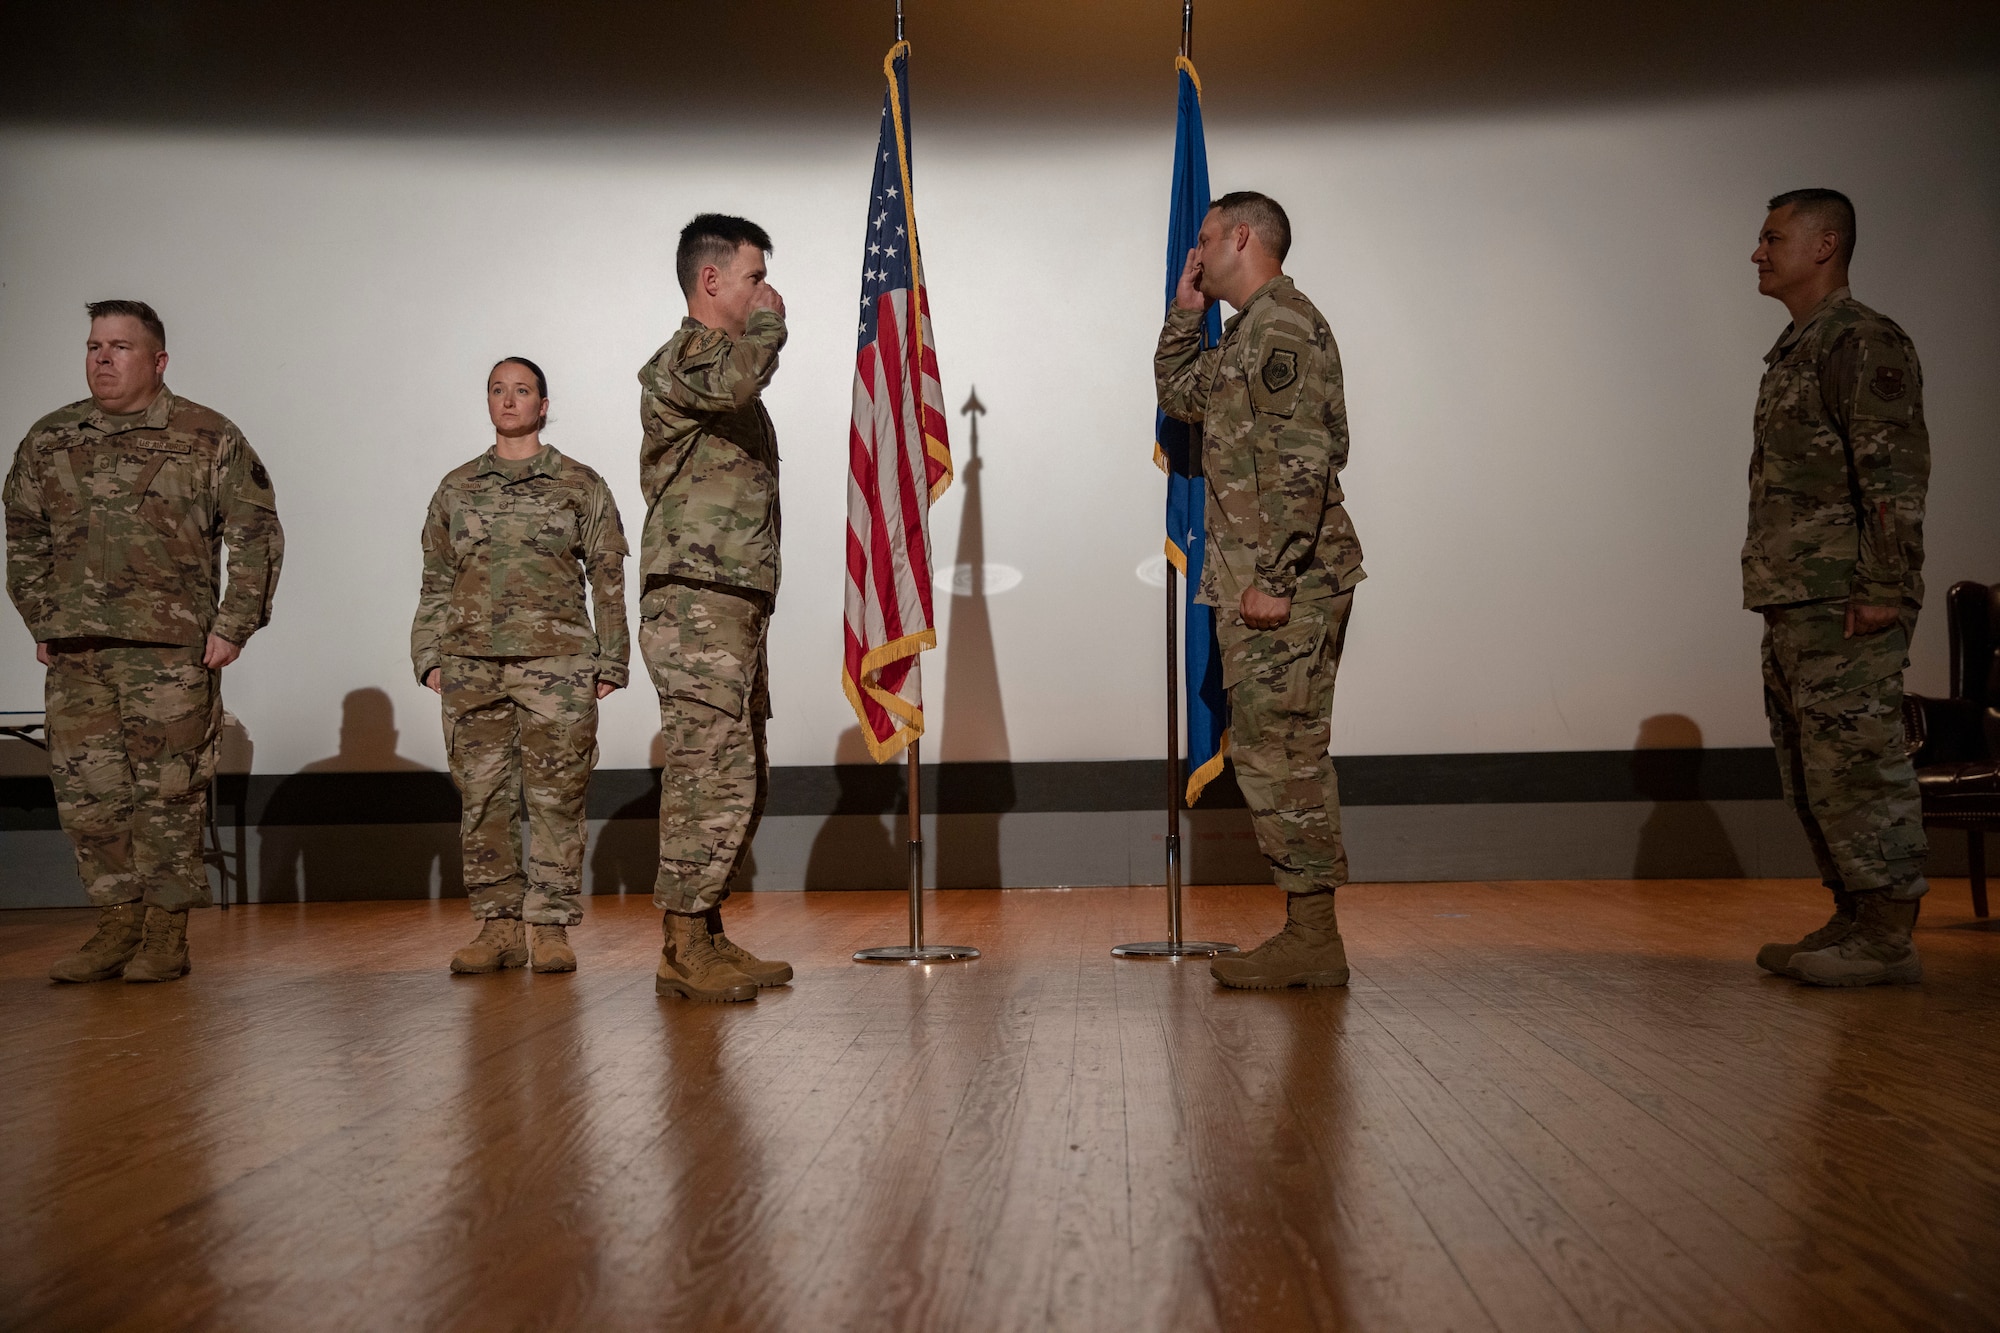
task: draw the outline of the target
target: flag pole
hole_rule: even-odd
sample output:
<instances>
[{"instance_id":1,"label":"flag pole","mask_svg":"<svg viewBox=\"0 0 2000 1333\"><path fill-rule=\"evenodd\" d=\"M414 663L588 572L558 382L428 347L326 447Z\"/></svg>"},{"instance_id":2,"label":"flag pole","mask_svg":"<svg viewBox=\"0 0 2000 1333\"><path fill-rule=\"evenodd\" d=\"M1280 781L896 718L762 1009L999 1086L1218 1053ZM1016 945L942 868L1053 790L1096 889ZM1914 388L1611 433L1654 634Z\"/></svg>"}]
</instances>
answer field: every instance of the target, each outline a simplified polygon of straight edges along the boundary
<instances>
[{"instance_id":1,"label":"flag pole","mask_svg":"<svg viewBox=\"0 0 2000 1333\"><path fill-rule=\"evenodd\" d=\"M1207 957L1238 952L1233 944L1209 941L1187 942L1183 937L1181 818L1184 785L1180 744L1180 581L1176 566L1169 560L1165 570L1167 783L1165 867L1168 920L1168 939L1116 945L1110 952L1118 957ZM1180 52L1182 59L1192 60L1193 0L1184 0ZM1189 457L1200 458L1202 425L1195 423L1190 427Z\"/></svg>"},{"instance_id":2,"label":"flag pole","mask_svg":"<svg viewBox=\"0 0 2000 1333\"><path fill-rule=\"evenodd\" d=\"M888 946L859 950L851 956L856 962L897 962L915 964L976 959L981 955L977 948L959 945L925 945L923 922L923 841L922 830L920 740L913 735L907 747L906 779L907 783L906 804L908 823L908 891L909 943L905 946ZM905 40L902 0L895 0L895 39L899 43Z\"/></svg>"},{"instance_id":3,"label":"flag pole","mask_svg":"<svg viewBox=\"0 0 2000 1333\"><path fill-rule=\"evenodd\" d=\"M913 953L921 953L924 947L922 904L923 880L923 848L921 814L921 785L920 740L913 739L908 748L906 771L907 775L908 847L909 947Z\"/></svg>"}]
</instances>

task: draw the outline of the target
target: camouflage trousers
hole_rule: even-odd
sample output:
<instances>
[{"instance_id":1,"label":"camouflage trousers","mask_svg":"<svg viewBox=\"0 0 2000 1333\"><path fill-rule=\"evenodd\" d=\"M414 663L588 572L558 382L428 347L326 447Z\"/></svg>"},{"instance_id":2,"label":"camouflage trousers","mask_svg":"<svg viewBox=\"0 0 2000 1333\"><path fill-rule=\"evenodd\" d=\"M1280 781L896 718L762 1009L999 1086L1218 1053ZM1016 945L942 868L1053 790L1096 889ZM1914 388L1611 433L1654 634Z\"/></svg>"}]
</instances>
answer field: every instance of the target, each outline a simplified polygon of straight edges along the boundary
<instances>
[{"instance_id":1,"label":"camouflage trousers","mask_svg":"<svg viewBox=\"0 0 2000 1333\"><path fill-rule=\"evenodd\" d=\"M538 924L573 925L581 920L580 894L587 829L585 812L589 778L597 756L596 664L586 654L535 658L445 657L442 667L444 728L452 776L462 800L461 839L464 881L475 919L516 918ZM524 867L522 829L524 810L528 853Z\"/></svg>"},{"instance_id":2,"label":"camouflage trousers","mask_svg":"<svg viewBox=\"0 0 2000 1333\"><path fill-rule=\"evenodd\" d=\"M1903 672L1917 613L1907 610L1899 626L1844 640L1844 602L1766 608L1762 657L1766 706L1786 800L1799 815L1824 882L1832 888L1861 892L1889 889L1892 897L1915 899L1928 889L1921 870L1927 847L1914 768L1902 724Z\"/></svg>"},{"instance_id":3,"label":"camouflage trousers","mask_svg":"<svg viewBox=\"0 0 2000 1333\"><path fill-rule=\"evenodd\" d=\"M79 871L93 904L108 906L140 900L173 912L210 904L210 887L202 856L202 840L222 709L218 675L202 666L203 647L73 640L52 642L44 693L52 774L61 824L74 845Z\"/></svg>"},{"instance_id":4,"label":"camouflage trousers","mask_svg":"<svg viewBox=\"0 0 2000 1333\"><path fill-rule=\"evenodd\" d=\"M1262 631L1245 627L1235 607L1219 609L1216 622L1230 707L1231 758L1239 786L1250 808L1259 847L1272 866L1275 882L1289 894L1334 888L1348 881L1348 863L1341 836L1337 775L1329 753L1331 704L1352 601L1352 591L1333 598L1294 603L1286 626Z\"/></svg>"},{"instance_id":5,"label":"camouflage trousers","mask_svg":"<svg viewBox=\"0 0 2000 1333\"><path fill-rule=\"evenodd\" d=\"M638 643L660 699L663 752L655 906L679 914L700 914L721 901L763 814L769 790L765 727L769 709L765 651L769 617L768 602L759 594L712 585L670 582L645 593Z\"/></svg>"}]
</instances>

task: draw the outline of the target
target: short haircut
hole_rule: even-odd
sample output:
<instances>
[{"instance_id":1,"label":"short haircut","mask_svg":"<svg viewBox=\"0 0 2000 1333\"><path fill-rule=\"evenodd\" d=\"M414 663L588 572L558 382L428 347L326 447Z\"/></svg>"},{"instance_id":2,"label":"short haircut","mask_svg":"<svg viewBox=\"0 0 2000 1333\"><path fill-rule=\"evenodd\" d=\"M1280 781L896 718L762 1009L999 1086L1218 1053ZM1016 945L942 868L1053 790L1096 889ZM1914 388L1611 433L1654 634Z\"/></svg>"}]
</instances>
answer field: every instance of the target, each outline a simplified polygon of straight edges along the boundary
<instances>
[{"instance_id":1,"label":"short haircut","mask_svg":"<svg viewBox=\"0 0 2000 1333\"><path fill-rule=\"evenodd\" d=\"M1840 258L1843 263L1851 262L1856 240L1856 216L1852 201L1840 191L1824 188L1807 188L1789 191L1773 197L1766 206L1773 211L1786 206L1794 206L1798 217L1808 219L1823 230L1835 232L1840 237Z\"/></svg>"},{"instance_id":2,"label":"short haircut","mask_svg":"<svg viewBox=\"0 0 2000 1333\"><path fill-rule=\"evenodd\" d=\"M683 293L691 296L701 268L708 264L727 265L742 244L752 244L767 255L773 248L769 234L756 224L740 217L714 213L705 213L696 216L681 232L676 254L676 274Z\"/></svg>"},{"instance_id":3,"label":"short haircut","mask_svg":"<svg viewBox=\"0 0 2000 1333\"><path fill-rule=\"evenodd\" d=\"M90 302L85 306L92 321L101 317L125 316L137 319L164 349L166 342L164 326L159 316L147 302L133 300L114 299Z\"/></svg>"},{"instance_id":4,"label":"short haircut","mask_svg":"<svg viewBox=\"0 0 2000 1333\"><path fill-rule=\"evenodd\" d=\"M1287 256L1291 243L1291 231L1288 217L1282 206L1268 196L1254 191L1236 191L1212 201L1210 208L1223 214L1227 219L1248 225L1268 252L1281 263Z\"/></svg>"},{"instance_id":5,"label":"short haircut","mask_svg":"<svg viewBox=\"0 0 2000 1333\"><path fill-rule=\"evenodd\" d=\"M539 396L545 400L548 396L548 388L546 376L540 367L533 361L521 356L508 356L495 363L489 371L489 383L494 372L504 365L513 364L519 365L530 371L536 382Z\"/></svg>"}]
</instances>

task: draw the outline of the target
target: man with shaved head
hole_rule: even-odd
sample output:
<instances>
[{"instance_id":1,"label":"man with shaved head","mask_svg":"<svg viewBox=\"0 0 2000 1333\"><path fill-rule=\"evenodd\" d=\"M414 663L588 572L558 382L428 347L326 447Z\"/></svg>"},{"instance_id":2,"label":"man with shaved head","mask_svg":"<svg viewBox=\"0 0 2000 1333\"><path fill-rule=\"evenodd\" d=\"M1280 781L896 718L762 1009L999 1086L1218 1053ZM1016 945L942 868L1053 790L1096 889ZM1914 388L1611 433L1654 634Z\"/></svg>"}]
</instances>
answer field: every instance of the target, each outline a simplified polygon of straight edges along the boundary
<instances>
[{"instance_id":1,"label":"man with shaved head","mask_svg":"<svg viewBox=\"0 0 2000 1333\"><path fill-rule=\"evenodd\" d=\"M1205 560L1197 596L1213 607L1230 705L1231 751L1236 777L1252 813L1257 840L1287 898L1287 925L1246 956L1217 958L1210 967L1216 981L1237 988L1343 985L1350 975L1334 912L1334 892L1349 876L1340 830L1337 780L1329 754L1331 702L1354 589L1362 577L1361 553L1338 482L1349 444L1339 353L1325 318L1282 271L1293 238L1285 210L1267 195L1245 191L1214 201L1186 262L1156 353L1156 392L1167 415L1201 425L1201 471L1205 486ZM1207 310L1218 298L1236 308L1216 348L1201 348Z\"/></svg>"},{"instance_id":2,"label":"man with shaved head","mask_svg":"<svg viewBox=\"0 0 2000 1333\"><path fill-rule=\"evenodd\" d=\"M1763 614L1765 700L1786 797L1800 818L1835 906L1831 920L1799 941L1766 945L1756 958L1760 967L1818 986L1851 986L1918 981L1922 971L1910 934L1927 884L1921 869L1927 848L1914 769L1902 726L1903 671L1922 599L1923 525L1930 459L1917 351L1901 327L1853 298L1847 276L1856 241L1856 211L1847 196L1831 189L1800 189L1773 197L1753 255L1761 293L1784 302L1792 320L1768 354L1756 409L1747 538L1743 550L1744 605Z\"/></svg>"}]
</instances>

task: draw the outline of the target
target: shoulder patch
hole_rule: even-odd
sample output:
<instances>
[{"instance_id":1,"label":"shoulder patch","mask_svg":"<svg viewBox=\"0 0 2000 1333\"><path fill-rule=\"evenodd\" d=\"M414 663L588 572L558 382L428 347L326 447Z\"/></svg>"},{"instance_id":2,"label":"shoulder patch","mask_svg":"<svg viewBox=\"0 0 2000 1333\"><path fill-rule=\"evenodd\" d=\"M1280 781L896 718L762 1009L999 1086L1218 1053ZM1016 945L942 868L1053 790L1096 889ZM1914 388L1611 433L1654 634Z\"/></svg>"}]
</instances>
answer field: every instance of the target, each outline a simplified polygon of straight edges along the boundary
<instances>
[{"instance_id":1,"label":"shoulder patch","mask_svg":"<svg viewBox=\"0 0 2000 1333\"><path fill-rule=\"evenodd\" d=\"M253 461L250 470L250 476L255 485L261 489L268 490L272 487L269 475L261 461Z\"/></svg>"},{"instance_id":2,"label":"shoulder patch","mask_svg":"<svg viewBox=\"0 0 2000 1333\"><path fill-rule=\"evenodd\" d=\"M1877 398L1886 402L1894 402L1904 397L1908 390L1908 384L1905 372L1901 367L1884 365L1874 370L1870 380L1870 391Z\"/></svg>"},{"instance_id":3,"label":"shoulder patch","mask_svg":"<svg viewBox=\"0 0 2000 1333\"><path fill-rule=\"evenodd\" d=\"M684 367L702 364L716 358L728 344L727 335L717 330L705 329L693 333L675 350L671 360L673 364Z\"/></svg>"},{"instance_id":4,"label":"shoulder patch","mask_svg":"<svg viewBox=\"0 0 2000 1333\"><path fill-rule=\"evenodd\" d=\"M1266 390L1276 393L1289 386L1297 379L1299 373L1297 352L1288 348L1278 348L1268 352L1259 373Z\"/></svg>"}]
</instances>

